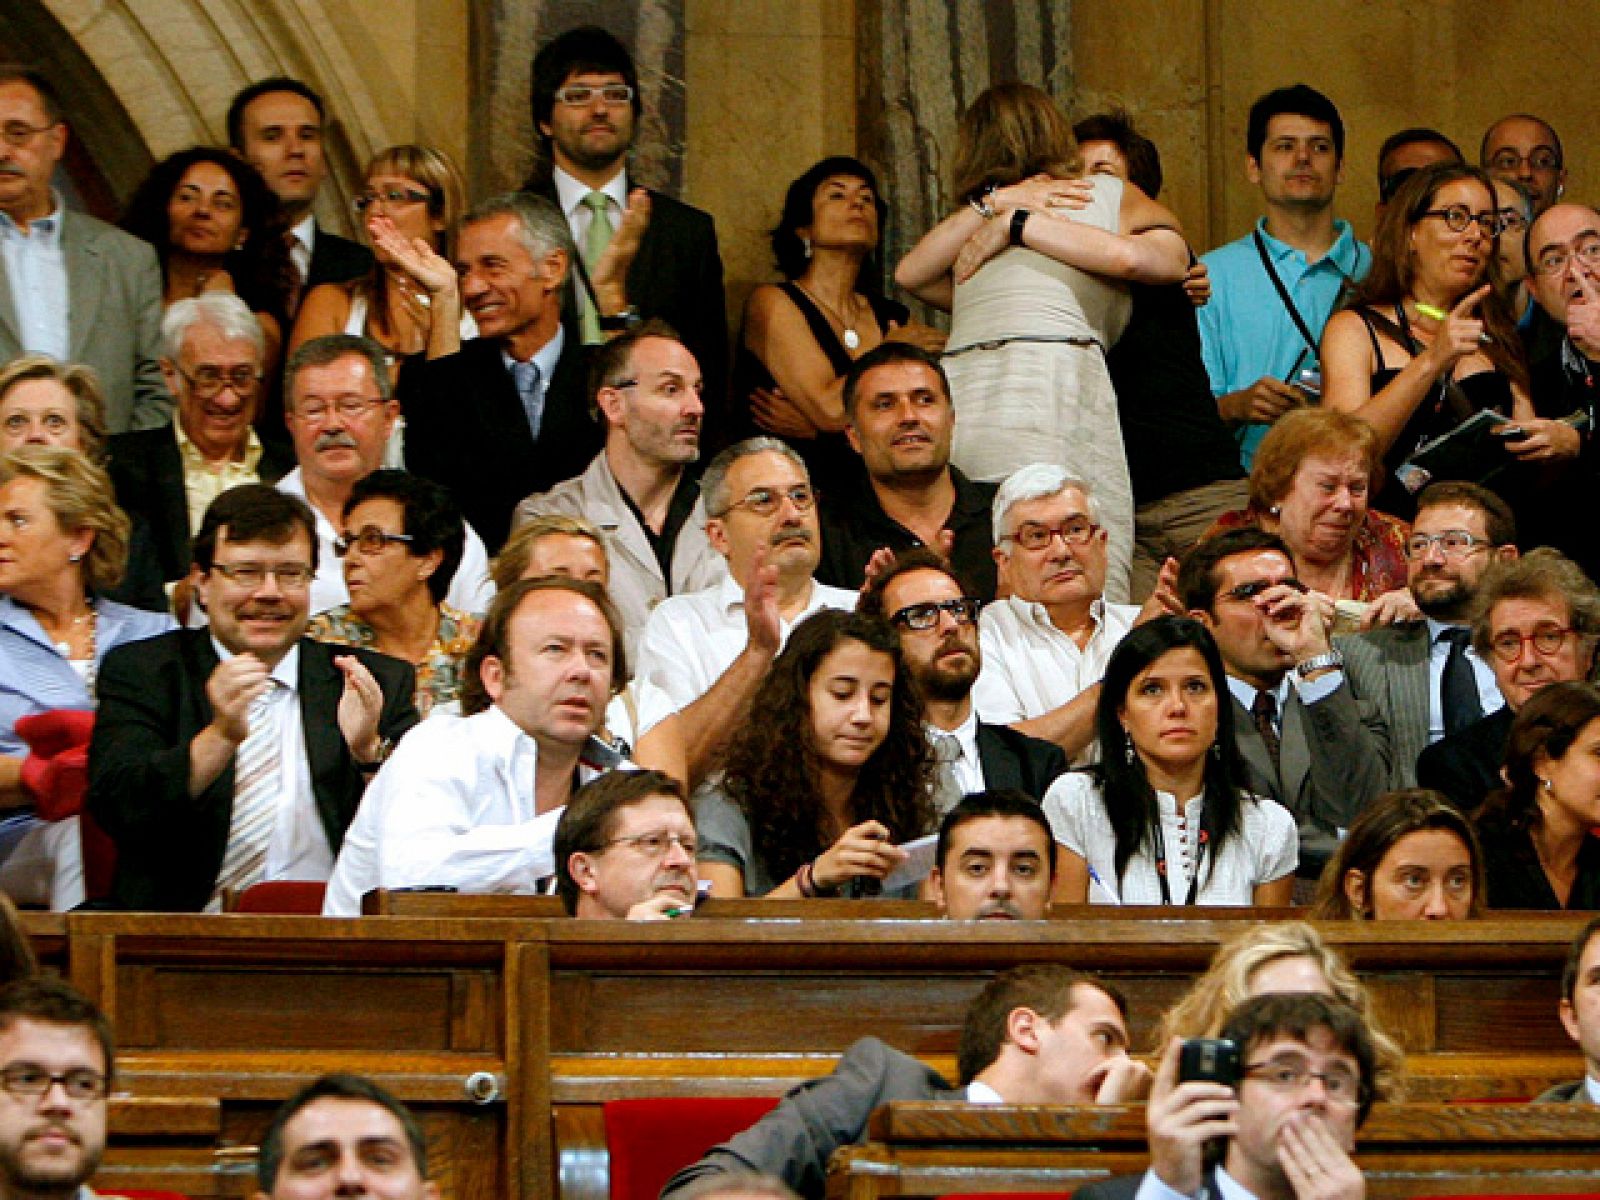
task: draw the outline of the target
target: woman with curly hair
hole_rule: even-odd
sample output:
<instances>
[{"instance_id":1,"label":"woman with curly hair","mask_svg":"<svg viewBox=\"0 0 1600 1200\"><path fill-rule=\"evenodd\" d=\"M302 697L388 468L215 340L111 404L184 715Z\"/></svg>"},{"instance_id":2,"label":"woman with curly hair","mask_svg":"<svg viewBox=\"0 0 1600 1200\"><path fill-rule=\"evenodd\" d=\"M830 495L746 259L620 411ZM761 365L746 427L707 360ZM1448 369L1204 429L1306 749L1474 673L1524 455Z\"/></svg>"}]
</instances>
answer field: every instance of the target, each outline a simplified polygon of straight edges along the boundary
<instances>
[{"instance_id":1,"label":"woman with curly hair","mask_svg":"<svg viewBox=\"0 0 1600 1200\"><path fill-rule=\"evenodd\" d=\"M722 779L703 790L696 803L700 873L718 896L814 897L841 893L873 894L879 882L906 857L899 844L933 831L937 822L932 803L933 759L921 722L921 703L902 664L897 638L882 619L836 610L823 610L798 625L775 663L746 723L731 742Z\"/></svg>"}]
</instances>

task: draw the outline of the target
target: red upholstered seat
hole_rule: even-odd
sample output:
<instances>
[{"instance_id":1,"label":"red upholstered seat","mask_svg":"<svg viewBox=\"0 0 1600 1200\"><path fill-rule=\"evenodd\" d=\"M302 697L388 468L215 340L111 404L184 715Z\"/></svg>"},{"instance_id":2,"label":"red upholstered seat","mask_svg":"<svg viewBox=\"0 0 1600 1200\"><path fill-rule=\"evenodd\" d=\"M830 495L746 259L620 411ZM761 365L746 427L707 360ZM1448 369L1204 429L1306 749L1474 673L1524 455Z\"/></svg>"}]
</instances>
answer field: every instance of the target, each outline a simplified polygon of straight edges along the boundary
<instances>
[{"instance_id":1,"label":"red upholstered seat","mask_svg":"<svg viewBox=\"0 0 1600 1200\"><path fill-rule=\"evenodd\" d=\"M319 881L269 881L252 885L239 894L232 911L239 913L274 914L298 914L321 915L326 885Z\"/></svg>"},{"instance_id":2,"label":"red upholstered seat","mask_svg":"<svg viewBox=\"0 0 1600 1200\"><path fill-rule=\"evenodd\" d=\"M679 1170L697 1161L712 1147L752 1125L778 1104L777 1098L768 1097L714 1098L655 1098L609 1101L602 1106L609 1160L610 1200L656 1200L664 1184Z\"/></svg>"}]
</instances>

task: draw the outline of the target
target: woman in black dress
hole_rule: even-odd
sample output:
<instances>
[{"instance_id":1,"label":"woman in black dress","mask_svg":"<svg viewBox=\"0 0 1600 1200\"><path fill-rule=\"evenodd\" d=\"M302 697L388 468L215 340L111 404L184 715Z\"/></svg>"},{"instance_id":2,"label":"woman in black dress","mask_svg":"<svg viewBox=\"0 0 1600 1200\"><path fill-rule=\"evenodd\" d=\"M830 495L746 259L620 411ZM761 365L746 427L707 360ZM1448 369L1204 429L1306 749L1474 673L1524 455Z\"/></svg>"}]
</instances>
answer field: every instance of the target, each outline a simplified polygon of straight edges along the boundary
<instances>
[{"instance_id":1,"label":"woman in black dress","mask_svg":"<svg viewBox=\"0 0 1600 1200\"><path fill-rule=\"evenodd\" d=\"M878 252L882 225L888 211L871 170L856 159L837 155L819 162L789 186L781 219L771 235L771 244L785 283L756 287L745 307L741 340L736 356L733 394L751 403L740 437L765 431L785 438L805 458L814 485L825 491L859 474L861 462L846 440L841 386L852 361L887 339L908 341L935 352L943 347L942 333L910 320L908 308L882 295L882 267Z\"/></svg>"}]
</instances>

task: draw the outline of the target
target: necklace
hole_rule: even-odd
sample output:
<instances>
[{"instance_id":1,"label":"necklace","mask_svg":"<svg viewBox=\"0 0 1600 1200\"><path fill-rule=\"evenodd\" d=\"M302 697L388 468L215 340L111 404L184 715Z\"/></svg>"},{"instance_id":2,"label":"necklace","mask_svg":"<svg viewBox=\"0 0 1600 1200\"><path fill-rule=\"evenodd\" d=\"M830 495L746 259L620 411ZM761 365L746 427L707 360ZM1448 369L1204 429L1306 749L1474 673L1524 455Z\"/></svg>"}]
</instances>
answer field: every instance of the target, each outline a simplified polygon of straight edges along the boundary
<instances>
[{"instance_id":1,"label":"necklace","mask_svg":"<svg viewBox=\"0 0 1600 1200\"><path fill-rule=\"evenodd\" d=\"M861 339L852 322L845 320L838 311L824 301L797 279L795 285L825 312L842 330L842 341L847 350L854 351L860 347ZM853 301L855 294L852 292L851 296Z\"/></svg>"},{"instance_id":2,"label":"necklace","mask_svg":"<svg viewBox=\"0 0 1600 1200\"><path fill-rule=\"evenodd\" d=\"M87 603L87 611L72 619L66 639L53 642L54 649L70 662L74 660L71 651L70 631L87 622L88 627L87 666L85 674L85 684L92 695L96 673L96 660L98 615L94 602L91 598Z\"/></svg>"}]
</instances>

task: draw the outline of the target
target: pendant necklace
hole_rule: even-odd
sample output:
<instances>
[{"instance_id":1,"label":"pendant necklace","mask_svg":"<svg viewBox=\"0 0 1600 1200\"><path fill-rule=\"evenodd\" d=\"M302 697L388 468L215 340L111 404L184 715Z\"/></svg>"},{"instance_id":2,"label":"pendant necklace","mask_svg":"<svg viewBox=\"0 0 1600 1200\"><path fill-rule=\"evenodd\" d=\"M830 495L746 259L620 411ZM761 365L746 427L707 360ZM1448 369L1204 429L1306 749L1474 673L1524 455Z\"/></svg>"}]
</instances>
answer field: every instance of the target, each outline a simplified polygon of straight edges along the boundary
<instances>
[{"instance_id":1,"label":"pendant necklace","mask_svg":"<svg viewBox=\"0 0 1600 1200\"><path fill-rule=\"evenodd\" d=\"M847 322L840 314L803 284L796 280L796 285L842 328L842 342L846 349L853 352L860 347L861 339L852 322Z\"/></svg>"}]
</instances>

